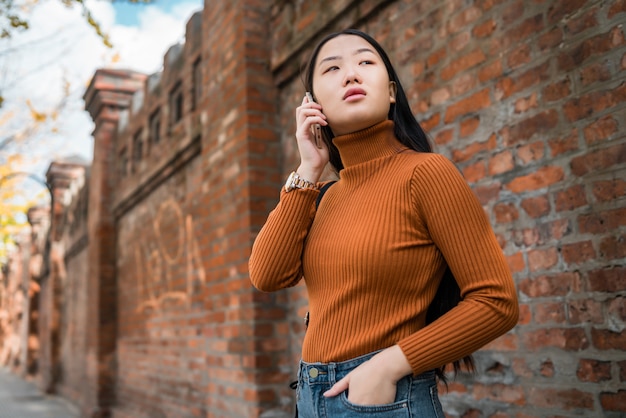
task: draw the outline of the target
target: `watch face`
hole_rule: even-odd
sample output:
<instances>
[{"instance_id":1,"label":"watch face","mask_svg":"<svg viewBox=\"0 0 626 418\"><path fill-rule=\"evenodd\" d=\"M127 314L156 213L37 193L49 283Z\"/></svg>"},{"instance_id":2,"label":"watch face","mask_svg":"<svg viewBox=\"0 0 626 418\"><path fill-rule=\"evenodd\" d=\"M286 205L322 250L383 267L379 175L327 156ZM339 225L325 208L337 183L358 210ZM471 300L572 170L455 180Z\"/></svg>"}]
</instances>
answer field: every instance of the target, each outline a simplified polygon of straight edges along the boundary
<instances>
[{"instance_id":1,"label":"watch face","mask_svg":"<svg viewBox=\"0 0 626 418\"><path fill-rule=\"evenodd\" d=\"M285 191L288 192L289 192L294 189L295 185L295 178L296 174L295 172L291 172L285 184Z\"/></svg>"}]
</instances>

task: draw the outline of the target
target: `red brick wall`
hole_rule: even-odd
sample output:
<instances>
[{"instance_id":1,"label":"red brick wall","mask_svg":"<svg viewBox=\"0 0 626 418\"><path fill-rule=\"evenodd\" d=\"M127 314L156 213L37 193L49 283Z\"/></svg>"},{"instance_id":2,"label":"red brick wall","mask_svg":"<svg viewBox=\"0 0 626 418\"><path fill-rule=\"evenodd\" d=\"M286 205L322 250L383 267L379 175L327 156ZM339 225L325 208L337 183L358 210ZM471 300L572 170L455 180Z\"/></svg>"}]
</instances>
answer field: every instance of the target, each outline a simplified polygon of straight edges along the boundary
<instances>
[{"instance_id":1,"label":"red brick wall","mask_svg":"<svg viewBox=\"0 0 626 418\"><path fill-rule=\"evenodd\" d=\"M295 109L303 93L295 65L304 59L298 47L310 48L318 27L329 25L324 32L356 25L378 39L390 54L416 114L431 137L437 151L449 157L459 166L482 202L501 243L517 282L523 313L517 328L476 354L478 373L475 377L459 376L442 400L450 416L617 416L626 413L625 311L626 147L624 132L626 117L626 43L625 39L626 5L625 1L450 1L436 2L327 2L284 3L271 25L277 29L272 64L281 83L279 97L284 159L282 177L298 165L293 140ZM293 328L300 331L299 318L304 311L304 293L299 289L291 293ZM335 21L328 15L333 8L343 11Z\"/></svg>"},{"instance_id":2,"label":"red brick wall","mask_svg":"<svg viewBox=\"0 0 626 418\"><path fill-rule=\"evenodd\" d=\"M147 77L124 71L98 71L85 97L96 123L94 160L89 184L88 247L65 259L68 285L62 299L77 298L63 309L60 391L82 405L85 416L146 417L233 417L290 416L294 394L285 386L294 377L303 330L301 318L307 309L304 287L268 295L252 289L247 276L247 261L253 239L276 201L284 179L297 165L294 112L304 93L298 70L315 42L328 31L357 26L372 34L386 47L402 80L417 118L424 124L436 148L459 166L483 203L514 274L523 307L518 327L477 353L477 375L460 374L441 398L450 417L622 416L626 411L625 313L626 145L624 134L626 80L625 1L520 1L514 0L417 2L395 1L330 1L308 2L215 1L187 24L187 44L172 48L165 57L163 73ZM84 355L68 344L86 328ZM174 120L177 90L184 92L181 120ZM150 122L158 112L161 121L157 143ZM192 100L198 73L202 81L202 93ZM79 395L79 365L84 367L85 384ZM66 238L64 255L73 241ZM77 366L67 364L75 354Z\"/></svg>"}]
</instances>

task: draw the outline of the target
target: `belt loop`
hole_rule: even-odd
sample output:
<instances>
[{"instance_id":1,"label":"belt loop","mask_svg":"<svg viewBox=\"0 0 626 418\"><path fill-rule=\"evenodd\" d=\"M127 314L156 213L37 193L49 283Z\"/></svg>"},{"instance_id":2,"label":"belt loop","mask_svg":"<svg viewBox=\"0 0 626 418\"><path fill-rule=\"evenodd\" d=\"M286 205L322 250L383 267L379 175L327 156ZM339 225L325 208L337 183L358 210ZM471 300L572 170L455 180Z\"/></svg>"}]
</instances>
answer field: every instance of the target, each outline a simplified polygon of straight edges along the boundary
<instances>
[{"instance_id":1,"label":"belt loop","mask_svg":"<svg viewBox=\"0 0 626 418\"><path fill-rule=\"evenodd\" d=\"M301 367L301 376L300 378L308 385L310 382L309 378L308 367L304 364L302 364Z\"/></svg>"},{"instance_id":2,"label":"belt loop","mask_svg":"<svg viewBox=\"0 0 626 418\"><path fill-rule=\"evenodd\" d=\"M329 363L328 366L328 372L329 376L328 378L331 385L334 385L336 382L336 373L337 367L336 363Z\"/></svg>"}]
</instances>

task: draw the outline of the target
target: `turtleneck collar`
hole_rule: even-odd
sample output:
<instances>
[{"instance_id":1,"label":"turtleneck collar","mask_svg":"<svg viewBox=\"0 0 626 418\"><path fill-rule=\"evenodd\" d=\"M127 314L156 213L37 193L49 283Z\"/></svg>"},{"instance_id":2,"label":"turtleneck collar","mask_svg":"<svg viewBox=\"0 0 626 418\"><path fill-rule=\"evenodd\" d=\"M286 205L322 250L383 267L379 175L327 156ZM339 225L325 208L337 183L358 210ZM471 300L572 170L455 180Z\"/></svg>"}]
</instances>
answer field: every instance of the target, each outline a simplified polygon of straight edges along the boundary
<instances>
[{"instance_id":1,"label":"turtleneck collar","mask_svg":"<svg viewBox=\"0 0 626 418\"><path fill-rule=\"evenodd\" d=\"M333 139L334 145L338 148L342 162L345 168L383 157L394 155L407 148L396 139L394 132L394 122L391 120L386 120L363 130L344 135L338 136Z\"/></svg>"}]
</instances>

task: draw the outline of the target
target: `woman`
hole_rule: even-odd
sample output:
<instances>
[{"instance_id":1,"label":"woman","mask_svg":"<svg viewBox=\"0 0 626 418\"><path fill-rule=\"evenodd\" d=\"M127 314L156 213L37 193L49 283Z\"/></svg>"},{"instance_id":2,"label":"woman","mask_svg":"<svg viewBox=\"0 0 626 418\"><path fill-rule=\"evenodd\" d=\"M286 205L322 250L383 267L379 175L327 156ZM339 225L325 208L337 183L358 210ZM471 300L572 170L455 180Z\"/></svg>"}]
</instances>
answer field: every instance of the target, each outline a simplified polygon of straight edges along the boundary
<instances>
[{"instance_id":1,"label":"woman","mask_svg":"<svg viewBox=\"0 0 626 418\"><path fill-rule=\"evenodd\" d=\"M249 264L251 281L261 291L274 291L295 285L304 277L309 297L310 321L304 340L299 375L297 405L299 417L372 415L378 417L443 417L436 390L436 370L465 357L515 326L518 318L518 306L512 277L481 205L454 165L442 156L431 152L427 139L412 113L399 79L382 47L370 36L352 29L326 36L314 50L304 80L316 103L305 98L296 110L296 136L301 162L281 192L280 201L255 240ZM440 305L441 290L453 290L458 286L462 300L435 321L428 313L430 305ZM328 161L340 176L316 206L322 173ZM322 126L324 145L315 146L314 124ZM456 281L442 281L448 267Z\"/></svg>"}]
</instances>

